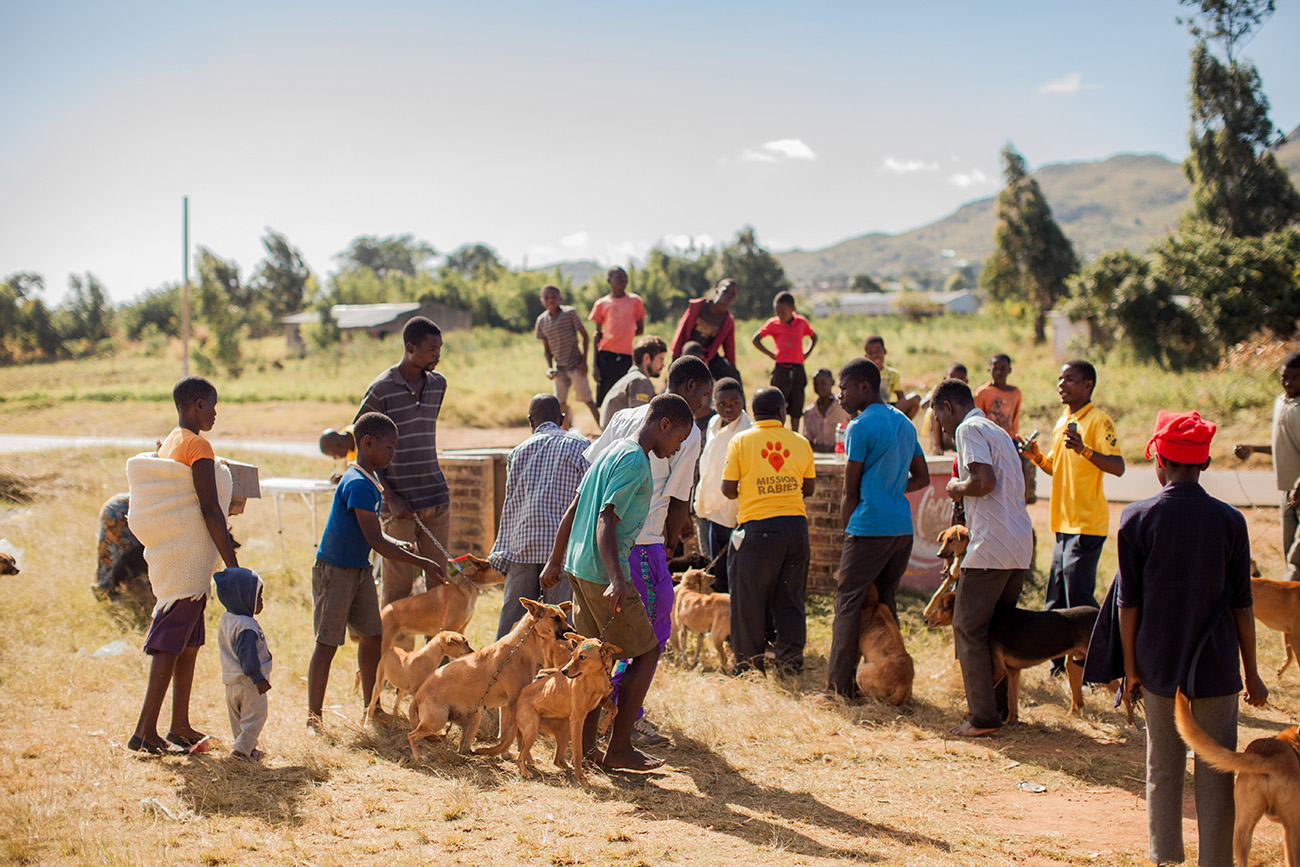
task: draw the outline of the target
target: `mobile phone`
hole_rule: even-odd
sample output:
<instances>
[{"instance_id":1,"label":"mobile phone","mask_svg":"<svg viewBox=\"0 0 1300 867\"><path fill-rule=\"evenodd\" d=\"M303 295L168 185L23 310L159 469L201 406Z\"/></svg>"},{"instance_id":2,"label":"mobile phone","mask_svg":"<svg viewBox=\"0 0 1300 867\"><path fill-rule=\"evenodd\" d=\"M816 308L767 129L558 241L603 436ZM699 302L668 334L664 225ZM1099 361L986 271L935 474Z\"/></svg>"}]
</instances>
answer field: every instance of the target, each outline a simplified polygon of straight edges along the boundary
<instances>
[{"instance_id":1,"label":"mobile phone","mask_svg":"<svg viewBox=\"0 0 1300 867\"><path fill-rule=\"evenodd\" d=\"M1067 425L1067 430L1073 433L1076 433L1078 429L1078 424L1074 421L1070 421Z\"/></svg>"}]
</instances>

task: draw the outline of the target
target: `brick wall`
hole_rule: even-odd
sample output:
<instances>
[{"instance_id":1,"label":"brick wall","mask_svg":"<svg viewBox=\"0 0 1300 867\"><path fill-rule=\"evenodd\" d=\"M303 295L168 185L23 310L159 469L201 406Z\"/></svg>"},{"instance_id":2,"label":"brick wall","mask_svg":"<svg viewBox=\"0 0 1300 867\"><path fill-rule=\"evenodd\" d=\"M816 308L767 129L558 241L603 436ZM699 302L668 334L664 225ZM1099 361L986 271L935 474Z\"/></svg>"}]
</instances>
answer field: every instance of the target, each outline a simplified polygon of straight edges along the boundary
<instances>
[{"instance_id":1,"label":"brick wall","mask_svg":"<svg viewBox=\"0 0 1300 867\"><path fill-rule=\"evenodd\" d=\"M449 548L454 557L470 552L483 558L489 552L495 539L504 493L505 460L509 450L476 450L470 451L443 452L438 458L449 488L451 520Z\"/></svg>"},{"instance_id":2,"label":"brick wall","mask_svg":"<svg viewBox=\"0 0 1300 867\"><path fill-rule=\"evenodd\" d=\"M843 487L844 465L819 460L816 465L816 489L813 496L804 501L809 527L810 559L808 579L808 589L812 592L833 592L835 588L835 573L838 568L843 540L843 527L840 517L840 509Z\"/></svg>"}]
</instances>

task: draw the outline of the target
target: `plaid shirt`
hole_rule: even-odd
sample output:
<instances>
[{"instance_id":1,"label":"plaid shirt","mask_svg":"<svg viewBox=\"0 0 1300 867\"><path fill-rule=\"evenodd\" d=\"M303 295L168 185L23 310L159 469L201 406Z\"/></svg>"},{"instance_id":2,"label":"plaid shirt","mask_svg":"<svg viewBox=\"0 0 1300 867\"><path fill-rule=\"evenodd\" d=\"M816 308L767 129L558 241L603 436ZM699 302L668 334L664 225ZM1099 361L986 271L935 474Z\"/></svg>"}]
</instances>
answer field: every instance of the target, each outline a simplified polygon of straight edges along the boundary
<instances>
[{"instance_id":1,"label":"plaid shirt","mask_svg":"<svg viewBox=\"0 0 1300 867\"><path fill-rule=\"evenodd\" d=\"M538 426L530 437L512 451L509 461L504 504L497 538L488 558L493 568L505 573L508 562L534 564L545 563L550 556L558 528L565 513L574 500L578 486L590 464L583 454L589 444L586 439L564 432L555 423L547 422Z\"/></svg>"},{"instance_id":2,"label":"plaid shirt","mask_svg":"<svg viewBox=\"0 0 1300 867\"><path fill-rule=\"evenodd\" d=\"M380 472L382 480L395 493L403 498L411 509L416 511L449 505L449 490L438 461L436 446L437 420L446 389L446 378L435 372L424 373L425 384L419 396L412 390L395 365L370 383L356 418L368 412L380 412L392 419L399 431L395 457L388 467Z\"/></svg>"}]
</instances>

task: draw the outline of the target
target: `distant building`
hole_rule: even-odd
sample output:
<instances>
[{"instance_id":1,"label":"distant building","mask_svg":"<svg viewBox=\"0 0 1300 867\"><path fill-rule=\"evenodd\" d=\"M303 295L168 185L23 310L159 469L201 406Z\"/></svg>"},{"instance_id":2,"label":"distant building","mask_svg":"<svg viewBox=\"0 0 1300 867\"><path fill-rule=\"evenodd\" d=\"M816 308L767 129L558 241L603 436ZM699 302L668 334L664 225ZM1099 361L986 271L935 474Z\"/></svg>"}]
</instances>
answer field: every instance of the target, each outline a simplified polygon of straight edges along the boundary
<instances>
[{"instance_id":1,"label":"distant building","mask_svg":"<svg viewBox=\"0 0 1300 867\"><path fill-rule=\"evenodd\" d=\"M887 315L899 312L899 302L905 295L900 290L876 293L844 293L819 297L814 303L813 314L818 317L838 315ZM950 292L914 292L909 294L922 297L935 305L945 313L975 313L981 308L981 300L976 293L969 291Z\"/></svg>"},{"instance_id":2,"label":"distant building","mask_svg":"<svg viewBox=\"0 0 1300 867\"><path fill-rule=\"evenodd\" d=\"M420 303L410 302L349 305L333 305L331 315L343 332L363 332L377 340L391 334L400 334L407 321L418 314L434 321L443 331L466 330L472 325L472 314L435 302ZM301 336L301 326L320 323L320 314L316 311L306 311L283 317L280 321L285 325L287 343L290 350L300 354L305 353L306 348Z\"/></svg>"}]
</instances>

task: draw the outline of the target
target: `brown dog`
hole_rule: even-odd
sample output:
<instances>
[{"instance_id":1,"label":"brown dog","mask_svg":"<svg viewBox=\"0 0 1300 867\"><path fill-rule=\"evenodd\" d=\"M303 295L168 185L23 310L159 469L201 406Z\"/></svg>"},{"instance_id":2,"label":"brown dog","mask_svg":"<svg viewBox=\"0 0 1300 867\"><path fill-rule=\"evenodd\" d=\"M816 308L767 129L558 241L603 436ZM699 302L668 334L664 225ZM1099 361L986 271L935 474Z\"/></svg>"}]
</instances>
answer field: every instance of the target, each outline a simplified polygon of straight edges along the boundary
<instances>
[{"instance_id":1,"label":"brown dog","mask_svg":"<svg viewBox=\"0 0 1300 867\"><path fill-rule=\"evenodd\" d=\"M391 683L397 689L392 714L397 715L404 694L413 694L424 682L431 673L441 666L446 658L455 659L473 652L466 637L459 632L441 631L420 649L412 652L406 651L399 647L390 647L382 656L377 669L372 698L366 712L366 718L371 719L378 707L381 711L380 697L386 684Z\"/></svg>"},{"instance_id":2,"label":"brown dog","mask_svg":"<svg viewBox=\"0 0 1300 867\"><path fill-rule=\"evenodd\" d=\"M861 696L880 699L898 707L910 699L914 681L914 663L905 646L900 631L888 606L879 603L878 592L873 584L863 605L860 623L859 648L862 658L856 672L856 682Z\"/></svg>"},{"instance_id":3,"label":"brown dog","mask_svg":"<svg viewBox=\"0 0 1300 867\"><path fill-rule=\"evenodd\" d=\"M689 665L693 667L699 660L703 645L705 632L710 634L723 671L727 671L729 667L726 643L730 637L730 594L707 592L712 576L702 569L689 569L683 575L677 590L673 610L672 635L673 647L679 659L684 661L684 648L688 632L696 634L696 648Z\"/></svg>"},{"instance_id":4,"label":"brown dog","mask_svg":"<svg viewBox=\"0 0 1300 867\"><path fill-rule=\"evenodd\" d=\"M554 765L566 770L565 753L570 742L574 748L574 777L580 782L584 781L582 746L583 727L587 716L607 699L613 688L610 676L614 658L621 650L616 646L569 632L566 637L578 643L568 661L562 668L542 671L540 677L521 691L515 712L515 734L519 747L518 766L523 777L529 777L532 765L531 750L539 731L544 731L556 741Z\"/></svg>"},{"instance_id":5,"label":"brown dog","mask_svg":"<svg viewBox=\"0 0 1300 867\"><path fill-rule=\"evenodd\" d=\"M19 574L20 570L17 566L15 559L10 555L6 553L0 553L0 575L12 575Z\"/></svg>"},{"instance_id":6,"label":"brown dog","mask_svg":"<svg viewBox=\"0 0 1300 867\"><path fill-rule=\"evenodd\" d=\"M485 560L469 555L459 563L464 573L449 565L447 583L435 585L425 593L393 601L382 608L381 621L383 629L382 648L384 652L398 642L416 635L432 636L441 631L463 632L472 618L477 600L483 587L504 583L504 577Z\"/></svg>"},{"instance_id":7,"label":"brown dog","mask_svg":"<svg viewBox=\"0 0 1300 867\"><path fill-rule=\"evenodd\" d=\"M1188 699L1180 692L1176 695L1175 722L1180 736L1202 760L1217 770L1237 774L1234 787L1235 817L1233 846L1236 863L1242 867L1247 865L1255 827L1263 815L1282 825L1288 867L1300 867L1300 728L1292 725L1272 738L1260 738L1252 741L1241 753L1225 748L1210 737L1195 721Z\"/></svg>"},{"instance_id":8,"label":"brown dog","mask_svg":"<svg viewBox=\"0 0 1300 867\"><path fill-rule=\"evenodd\" d=\"M1285 656L1284 663L1277 671L1279 679L1293 660L1300 664L1300 582L1271 580L1253 577L1251 584L1255 618L1268 628L1281 632L1283 636Z\"/></svg>"},{"instance_id":9,"label":"brown dog","mask_svg":"<svg viewBox=\"0 0 1300 867\"><path fill-rule=\"evenodd\" d=\"M928 626L934 627L938 624L930 622L936 615L943 598L954 586L960 575L961 565L970 542L969 530L961 525L953 525L941 532L937 537L940 547L936 555L939 559L944 560L943 579L939 587L934 593L922 612Z\"/></svg>"},{"instance_id":10,"label":"brown dog","mask_svg":"<svg viewBox=\"0 0 1300 867\"><path fill-rule=\"evenodd\" d=\"M565 635L569 629L566 615L573 605L567 601L557 607L521 597L526 613L506 636L494 643L450 662L434 671L414 693L408 714L413 728L407 737L413 757L418 759L417 743L424 738L440 737L449 721L462 725L460 752L469 755L484 707L501 707L501 739L497 746L479 754L499 755L508 749L514 730L513 710L520 692L531 682L543 664L546 644L559 644L569 647Z\"/></svg>"}]
</instances>

